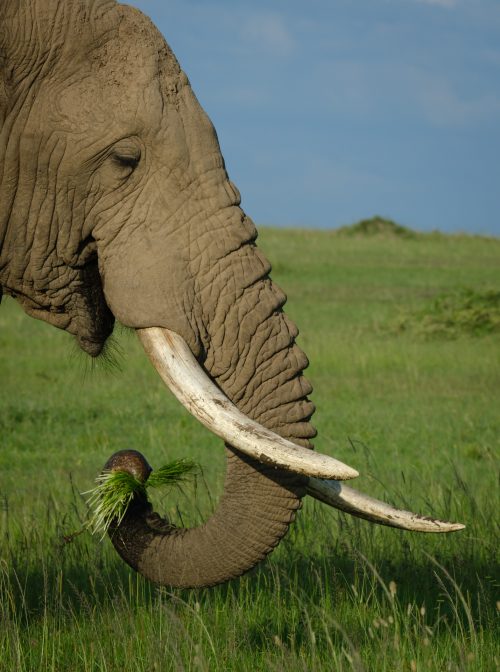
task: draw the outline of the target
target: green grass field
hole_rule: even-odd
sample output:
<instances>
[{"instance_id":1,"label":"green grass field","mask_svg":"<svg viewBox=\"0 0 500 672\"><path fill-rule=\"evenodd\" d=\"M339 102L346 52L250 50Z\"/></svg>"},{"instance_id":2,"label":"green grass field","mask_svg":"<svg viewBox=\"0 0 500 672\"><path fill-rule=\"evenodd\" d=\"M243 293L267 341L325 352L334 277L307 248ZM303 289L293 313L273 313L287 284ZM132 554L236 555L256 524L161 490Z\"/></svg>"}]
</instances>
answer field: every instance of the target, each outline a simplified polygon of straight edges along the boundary
<instances>
[{"instance_id":1,"label":"green grass field","mask_svg":"<svg viewBox=\"0 0 500 672\"><path fill-rule=\"evenodd\" d=\"M221 443L190 418L165 389L146 360L133 333L121 330L114 338L119 368L91 366L66 334L25 316L12 300L4 299L0 312L0 671L154 671L173 670L260 671L491 671L499 669L498 473L500 438L500 333L453 333L453 338L397 327L403 315L422 315L435 297L463 288L481 292L500 289L500 240L458 236L341 236L323 232L264 229L258 241L273 264L273 278L288 294L287 312L301 328L299 343L308 354L316 404L317 448L353 465L362 473L354 487L408 509L466 523L466 530L449 536L412 534L368 524L308 500L292 530L268 561L241 579L215 589L191 591L158 589L135 575L113 552L110 542L82 534L68 544L63 538L80 528L87 512L80 492L90 489L98 471L113 451L131 446L144 452L154 467L186 454L203 464L203 473L192 486L156 500L158 508L189 526L209 515L222 488L224 465Z\"/></svg>"}]
</instances>

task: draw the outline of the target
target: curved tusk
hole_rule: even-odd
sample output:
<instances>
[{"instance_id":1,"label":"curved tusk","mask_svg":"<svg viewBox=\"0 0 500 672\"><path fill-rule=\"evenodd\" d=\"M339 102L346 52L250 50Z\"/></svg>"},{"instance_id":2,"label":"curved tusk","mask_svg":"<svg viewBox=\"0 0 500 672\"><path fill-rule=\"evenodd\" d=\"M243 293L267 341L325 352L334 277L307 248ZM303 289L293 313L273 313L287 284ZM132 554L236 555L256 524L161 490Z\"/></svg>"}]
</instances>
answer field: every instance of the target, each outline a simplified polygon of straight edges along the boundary
<instances>
[{"instance_id":1,"label":"curved tusk","mask_svg":"<svg viewBox=\"0 0 500 672\"><path fill-rule=\"evenodd\" d=\"M465 528L464 524L447 522L419 515L408 511L396 509L390 505L359 492L334 480L324 480L310 477L306 490L308 494L323 502L357 517L363 518L371 522L407 530L422 532L440 533L457 531Z\"/></svg>"},{"instance_id":2,"label":"curved tusk","mask_svg":"<svg viewBox=\"0 0 500 672\"><path fill-rule=\"evenodd\" d=\"M163 380L172 392L188 411L210 430L236 449L264 463L305 475L342 480L355 478L359 475L357 471L339 461L295 444L283 438L252 420L239 411L211 380L199 364L183 339L178 334L163 328L153 327L136 330L148 356Z\"/></svg>"}]
</instances>

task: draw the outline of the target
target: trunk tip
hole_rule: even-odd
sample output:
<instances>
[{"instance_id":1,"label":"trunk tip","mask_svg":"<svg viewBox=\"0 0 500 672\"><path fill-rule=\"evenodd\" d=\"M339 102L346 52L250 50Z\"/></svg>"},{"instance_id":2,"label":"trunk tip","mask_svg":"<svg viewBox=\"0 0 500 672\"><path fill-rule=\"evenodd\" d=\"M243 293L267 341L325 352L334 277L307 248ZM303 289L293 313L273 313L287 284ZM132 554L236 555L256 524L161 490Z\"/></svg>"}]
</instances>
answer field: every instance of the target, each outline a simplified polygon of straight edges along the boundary
<instances>
[{"instance_id":1,"label":"trunk tip","mask_svg":"<svg viewBox=\"0 0 500 672\"><path fill-rule=\"evenodd\" d=\"M124 471L129 473L142 483L146 482L152 472L152 468L144 456L139 451L132 449L125 449L116 452L109 458L104 466L104 471L109 471L113 472L120 471Z\"/></svg>"}]
</instances>

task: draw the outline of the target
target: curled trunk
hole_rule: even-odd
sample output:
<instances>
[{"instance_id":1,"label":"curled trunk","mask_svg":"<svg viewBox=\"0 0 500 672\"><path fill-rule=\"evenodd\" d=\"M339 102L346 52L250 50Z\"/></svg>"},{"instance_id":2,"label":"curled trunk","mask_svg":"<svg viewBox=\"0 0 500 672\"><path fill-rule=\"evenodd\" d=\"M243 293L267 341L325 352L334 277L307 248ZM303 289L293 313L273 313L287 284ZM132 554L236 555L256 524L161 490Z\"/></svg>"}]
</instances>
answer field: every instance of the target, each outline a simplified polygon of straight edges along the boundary
<instances>
[{"instance_id":1,"label":"curled trunk","mask_svg":"<svg viewBox=\"0 0 500 672\"><path fill-rule=\"evenodd\" d=\"M309 421L314 408L307 396L312 389L301 373L308 361L294 342L297 330L281 311L285 296L267 278L268 267L252 245L246 245L235 252L219 265L217 285L222 291L213 299L213 284L201 292L207 326L204 367L224 393L248 416L284 437L309 448L315 431ZM279 542L294 519L305 491L306 478L258 462L227 445L227 470L224 491L216 511L205 524L193 529L177 529L152 512L148 503L137 499L129 509L122 523L110 532L113 543L125 561L149 579L160 584L187 587L214 585L242 574L263 559ZM231 266L236 263L241 269L253 259L254 263L246 266L257 270L255 278L240 290L229 292Z\"/></svg>"},{"instance_id":2,"label":"curled trunk","mask_svg":"<svg viewBox=\"0 0 500 672\"><path fill-rule=\"evenodd\" d=\"M194 529L176 528L153 512L149 503L136 498L119 527L110 531L114 546L125 561L144 576L155 583L180 587L201 587L214 585L241 575L266 557L280 541L294 518L304 492L303 487L292 474L274 470L233 451L228 446L226 480L223 494L216 511L206 523Z\"/></svg>"}]
</instances>

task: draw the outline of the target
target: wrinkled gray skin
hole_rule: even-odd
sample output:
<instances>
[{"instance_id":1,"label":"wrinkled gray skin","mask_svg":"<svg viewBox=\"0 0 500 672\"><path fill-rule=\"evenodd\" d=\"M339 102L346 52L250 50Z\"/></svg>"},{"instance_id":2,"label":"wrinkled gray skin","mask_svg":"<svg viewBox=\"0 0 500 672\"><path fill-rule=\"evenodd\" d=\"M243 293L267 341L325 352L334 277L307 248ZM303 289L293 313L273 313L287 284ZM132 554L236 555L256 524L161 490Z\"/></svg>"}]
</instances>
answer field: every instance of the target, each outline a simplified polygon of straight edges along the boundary
<instances>
[{"instance_id":1,"label":"wrinkled gray skin","mask_svg":"<svg viewBox=\"0 0 500 672\"><path fill-rule=\"evenodd\" d=\"M89 355L98 356L117 319L132 328L159 326L179 332L210 376L243 412L282 435L308 447L315 432L309 421L314 409L307 397L312 388L301 374L308 360L293 342L298 331L281 311L286 296L269 280L270 265L255 246L256 230L239 206L240 196L228 177L213 126L195 98L188 81L161 35L141 12L109 0L0 0L0 290L15 297L29 314L70 332ZM139 501L112 538L123 558L147 577L164 584L187 586L211 585L239 575L260 561L279 543L299 507L305 483L296 476L267 468L227 448L228 466L224 493L215 514L200 528L178 531L159 523Z\"/></svg>"}]
</instances>

